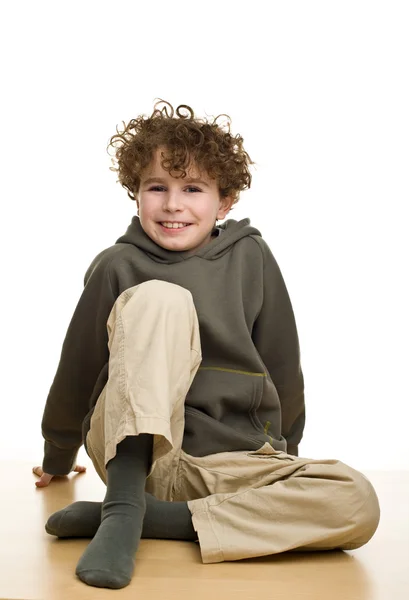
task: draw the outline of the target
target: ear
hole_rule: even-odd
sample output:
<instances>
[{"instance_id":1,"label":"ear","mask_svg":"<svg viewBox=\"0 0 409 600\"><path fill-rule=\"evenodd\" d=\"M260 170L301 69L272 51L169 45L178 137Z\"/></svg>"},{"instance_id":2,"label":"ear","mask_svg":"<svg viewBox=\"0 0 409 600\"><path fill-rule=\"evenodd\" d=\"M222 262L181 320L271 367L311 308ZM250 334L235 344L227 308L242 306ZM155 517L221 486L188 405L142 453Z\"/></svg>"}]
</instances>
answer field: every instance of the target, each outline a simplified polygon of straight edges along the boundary
<instances>
[{"instance_id":1,"label":"ear","mask_svg":"<svg viewBox=\"0 0 409 600\"><path fill-rule=\"evenodd\" d=\"M217 220L223 220L230 210L234 202L234 198L233 198L229 196L228 197L222 198L220 201L220 205L219 210L217 214Z\"/></svg>"}]
</instances>

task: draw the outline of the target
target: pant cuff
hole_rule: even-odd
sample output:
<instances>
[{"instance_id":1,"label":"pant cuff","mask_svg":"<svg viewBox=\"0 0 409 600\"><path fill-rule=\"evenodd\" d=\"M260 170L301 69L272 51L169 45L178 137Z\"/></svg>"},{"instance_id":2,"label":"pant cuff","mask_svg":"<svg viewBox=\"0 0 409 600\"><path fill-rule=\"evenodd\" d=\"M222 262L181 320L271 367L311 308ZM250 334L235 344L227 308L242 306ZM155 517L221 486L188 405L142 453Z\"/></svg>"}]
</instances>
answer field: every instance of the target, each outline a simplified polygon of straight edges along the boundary
<instances>
[{"instance_id":1,"label":"pant cuff","mask_svg":"<svg viewBox=\"0 0 409 600\"><path fill-rule=\"evenodd\" d=\"M187 504L192 516L192 520L193 526L198 535L202 561L205 564L223 562L224 558L222 550L220 546L219 541L215 532L213 519L209 511L206 499L200 499L188 501Z\"/></svg>"},{"instance_id":2,"label":"pant cuff","mask_svg":"<svg viewBox=\"0 0 409 600\"><path fill-rule=\"evenodd\" d=\"M117 446L126 436L144 434L154 434L152 458L152 464L149 476L152 472L157 461L173 449L173 442L171 432L170 423L162 418L150 417L139 417L133 421L129 420L124 423L113 439L105 443L105 466L111 458L115 457Z\"/></svg>"}]
</instances>

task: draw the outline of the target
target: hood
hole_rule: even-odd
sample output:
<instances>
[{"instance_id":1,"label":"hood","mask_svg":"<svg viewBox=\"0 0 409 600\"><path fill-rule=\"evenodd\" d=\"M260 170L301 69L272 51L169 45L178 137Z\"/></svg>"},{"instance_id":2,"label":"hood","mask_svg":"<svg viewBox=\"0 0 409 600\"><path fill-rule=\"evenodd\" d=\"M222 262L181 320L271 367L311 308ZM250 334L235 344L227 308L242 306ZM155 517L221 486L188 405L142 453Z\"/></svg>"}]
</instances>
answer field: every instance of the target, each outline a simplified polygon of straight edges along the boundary
<instances>
[{"instance_id":1,"label":"hood","mask_svg":"<svg viewBox=\"0 0 409 600\"><path fill-rule=\"evenodd\" d=\"M219 258L229 251L231 245L244 237L251 235L261 235L260 231L256 228L250 225L250 219L246 218L239 221L231 218L218 227L213 228L215 236L208 244L191 254L187 251L173 251L166 249L159 245L146 234L142 227L138 216L133 216L132 220L125 234L118 238L116 244L122 243L131 244L142 250L153 260L157 262L170 264L185 261L195 256L208 260L214 260Z\"/></svg>"}]
</instances>

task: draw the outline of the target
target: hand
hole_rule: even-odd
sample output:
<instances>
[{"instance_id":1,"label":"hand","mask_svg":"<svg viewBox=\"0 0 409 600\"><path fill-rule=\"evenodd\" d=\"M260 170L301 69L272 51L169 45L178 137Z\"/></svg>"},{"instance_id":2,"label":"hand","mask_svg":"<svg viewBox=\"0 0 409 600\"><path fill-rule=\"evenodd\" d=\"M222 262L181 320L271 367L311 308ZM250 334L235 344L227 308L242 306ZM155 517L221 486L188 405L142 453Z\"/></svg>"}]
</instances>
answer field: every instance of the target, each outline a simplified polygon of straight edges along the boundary
<instances>
[{"instance_id":1,"label":"hand","mask_svg":"<svg viewBox=\"0 0 409 600\"><path fill-rule=\"evenodd\" d=\"M38 467L33 467L32 472L40 477L39 481L35 482L35 485L40 488L48 486L53 477L62 477L60 476L44 473L41 467L37 466ZM78 465L74 467L73 472L81 473L86 472L86 467L80 466Z\"/></svg>"}]
</instances>

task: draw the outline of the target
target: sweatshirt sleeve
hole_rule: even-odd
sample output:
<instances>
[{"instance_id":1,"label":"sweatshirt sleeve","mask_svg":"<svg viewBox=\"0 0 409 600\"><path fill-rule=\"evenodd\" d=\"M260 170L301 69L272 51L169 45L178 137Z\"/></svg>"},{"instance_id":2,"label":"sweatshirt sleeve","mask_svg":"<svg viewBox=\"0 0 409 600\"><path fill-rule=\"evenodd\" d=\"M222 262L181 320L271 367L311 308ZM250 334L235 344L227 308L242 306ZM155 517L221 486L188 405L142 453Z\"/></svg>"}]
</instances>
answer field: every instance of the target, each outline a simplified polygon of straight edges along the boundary
<instances>
[{"instance_id":1,"label":"sweatshirt sleeve","mask_svg":"<svg viewBox=\"0 0 409 600\"><path fill-rule=\"evenodd\" d=\"M65 337L57 370L47 398L42 420L42 434L45 440L44 449L43 472L55 475L68 474L75 465L77 454L82 442L82 421L90 409L89 400L101 369L109 360L107 321L118 294L113 288L111 278L109 257L98 255L87 270L84 280L84 289L74 312Z\"/></svg>"},{"instance_id":2,"label":"sweatshirt sleeve","mask_svg":"<svg viewBox=\"0 0 409 600\"><path fill-rule=\"evenodd\" d=\"M304 380L300 360L300 350L299 341L294 313L287 289L280 269L269 247L263 239L261 243L264 259L263 292L263 302L262 307L253 329L253 340L277 390L280 399L282 422L282 436L287 440L287 452L298 457L298 446L302 438L305 424Z\"/></svg>"}]
</instances>

